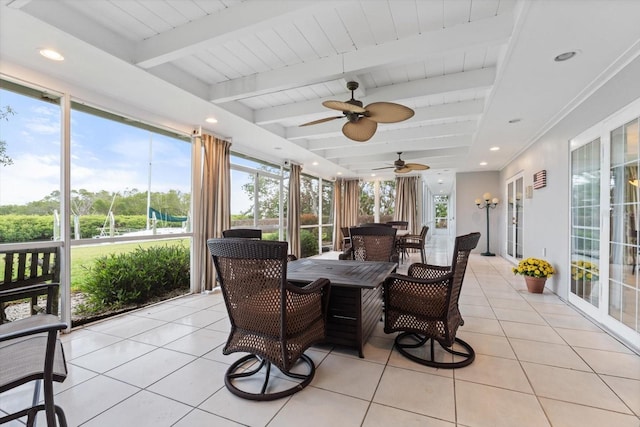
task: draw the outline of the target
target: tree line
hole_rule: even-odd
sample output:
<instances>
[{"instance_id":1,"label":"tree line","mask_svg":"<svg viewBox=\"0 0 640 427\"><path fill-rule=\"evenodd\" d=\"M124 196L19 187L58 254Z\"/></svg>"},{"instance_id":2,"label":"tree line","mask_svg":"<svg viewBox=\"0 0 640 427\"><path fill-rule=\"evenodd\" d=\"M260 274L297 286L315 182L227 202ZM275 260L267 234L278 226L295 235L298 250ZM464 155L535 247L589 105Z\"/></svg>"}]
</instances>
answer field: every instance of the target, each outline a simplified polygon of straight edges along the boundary
<instances>
[{"instance_id":1,"label":"tree line","mask_svg":"<svg viewBox=\"0 0 640 427\"><path fill-rule=\"evenodd\" d=\"M72 190L70 207L72 214L77 216L96 215L107 216L110 210L115 215L147 215L147 192L134 189L116 193L106 191L92 192L85 189ZM60 209L60 192L56 190L40 200L29 202L23 205L6 205L0 206L0 215L52 215L54 211ZM190 208L190 194L175 190L170 190L166 192L151 192L151 207L174 216L186 216Z\"/></svg>"}]
</instances>

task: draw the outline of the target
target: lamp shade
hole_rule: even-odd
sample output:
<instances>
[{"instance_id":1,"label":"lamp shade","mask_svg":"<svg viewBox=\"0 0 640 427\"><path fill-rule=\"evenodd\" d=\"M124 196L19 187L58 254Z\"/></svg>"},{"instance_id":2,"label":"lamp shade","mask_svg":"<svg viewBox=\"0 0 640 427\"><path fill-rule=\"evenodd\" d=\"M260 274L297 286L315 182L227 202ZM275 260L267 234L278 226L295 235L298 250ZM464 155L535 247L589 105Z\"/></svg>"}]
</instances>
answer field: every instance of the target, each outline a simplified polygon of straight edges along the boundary
<instances>
[{"instance_id":1,"label":"lamp shade","mask_svg":"<svg viewBox=\"0 0 640 427\"><path fill-rule=\"evenodd\" d=\"M492 201L493 204L497 204L499 203L499 199L497 198L493 198Z\"/></svg>"},{"instance_id":2,"label":"lamp shade","mask_svg":"<svg viewBox=\"0 0 640 427\"><path fill-rule=\"evenodd\" d=\"M482 200L478 198L479 199L475 199L475 203L476 205L480 205L482 202Z\"/></svg>"},{"instance_id":3,"label":"lamp shade","mask_svg":"<svg viewBox=\"0 0 640 427\"><path fill-rule=\"evenodd\" d=\"M491 200L491 193L487 192L488 193L484 193L482 197L484 198L482 199L489 201L487 200Z\"/></svg>"}]
</instances>

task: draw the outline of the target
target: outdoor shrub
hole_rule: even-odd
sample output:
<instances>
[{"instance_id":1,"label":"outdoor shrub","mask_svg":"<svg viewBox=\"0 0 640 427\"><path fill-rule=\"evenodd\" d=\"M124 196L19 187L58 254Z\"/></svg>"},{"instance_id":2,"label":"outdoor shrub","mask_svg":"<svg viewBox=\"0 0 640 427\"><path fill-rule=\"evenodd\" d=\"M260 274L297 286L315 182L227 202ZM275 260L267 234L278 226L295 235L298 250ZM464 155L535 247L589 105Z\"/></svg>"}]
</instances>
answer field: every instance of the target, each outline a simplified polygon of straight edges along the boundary
<instances>
[{"instance_id":1,"label":"outdoor shrub","mask_svg":"<svg viewBox=\"0 0 640 427\"><path fill-rule=\"evenodd\" d=\"M25 215L2 215L0 218L0 243L35 241L50 240L53 238L53 216Z\"/></svg>"},{"instance_id":2,"label":"outdoor shrub","mask_svg":"<svg viewBox=\"0 0 640 427\"><path fill-rule=\"evenodd\" d=\"M307 257L319 254L318 253L318 245L317 236L311 232L307 230L303 229L300 233L301 249L301 257Z\"/></svg>"},{"instance_id":3,"label":"outdoor shrub","mask_svg":"<svg viewBox=\"0 0 640 427\"><path fill-rule=\"evenodd\" d=\"M263 233L262 238L262 240L277 241L279 240L279 233L276 231L277 232Z\"/></svg>"},{"instance_id":4,"label":"outdoor shrub","mask_svg":"<svg viewBox=\"0 0 640 427\"><path fill-rule=\"evenodd\" d=\"M189 250L180 244L171 246L156 246L148 248L138 248L132 252L117 254L112 254L96 259L93 267L89 269L86 281L81 286L82 291L87 294L88 303L86 308L90 311L101 311L107 309L114 309L133 304L141 304L154 297L160 296L172 290L189 287Z\"/></svg>"}]
</instances>

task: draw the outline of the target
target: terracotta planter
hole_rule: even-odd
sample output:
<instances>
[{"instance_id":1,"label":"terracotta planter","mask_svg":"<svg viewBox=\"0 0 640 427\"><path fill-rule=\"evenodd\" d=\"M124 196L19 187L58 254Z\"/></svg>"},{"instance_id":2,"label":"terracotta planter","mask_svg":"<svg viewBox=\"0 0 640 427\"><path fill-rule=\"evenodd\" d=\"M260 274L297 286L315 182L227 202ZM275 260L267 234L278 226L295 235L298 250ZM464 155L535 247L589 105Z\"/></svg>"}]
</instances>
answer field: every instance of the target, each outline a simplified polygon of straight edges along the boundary
<instances>
[{"instance_id":1,"label":"terracotta planter","mask_svg":"<svg viewBox=\"0 0 640 427\"><path fill-rule=\"evenodd\" d=\"M543 293L543 292L547 278L540 278L528 276L524 276L528 291L531 293Z\"/></svg>"}]
</instances>

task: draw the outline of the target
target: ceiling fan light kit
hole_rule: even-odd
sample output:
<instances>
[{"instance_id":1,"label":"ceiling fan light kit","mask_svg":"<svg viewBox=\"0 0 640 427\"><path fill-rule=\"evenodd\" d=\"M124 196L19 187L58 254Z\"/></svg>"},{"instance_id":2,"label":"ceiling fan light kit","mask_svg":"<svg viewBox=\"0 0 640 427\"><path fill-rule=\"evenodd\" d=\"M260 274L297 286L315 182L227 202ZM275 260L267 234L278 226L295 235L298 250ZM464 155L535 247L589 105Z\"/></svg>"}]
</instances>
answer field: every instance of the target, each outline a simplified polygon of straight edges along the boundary
<instances>
[{"instance_id":1,"label":"ceiling fan light kit","mask_svg":"<svg viewBox=\"0 0 640 427\"><path fill-rule=\"evenodd\" d=\"M351 91L351 99L343 102L341 101L329 100L322 103L325 107L335 110L342 111L343 115L324 118L299 125L306 126L313 125L345 117L349 120L343 125L342 132L348 138L358 142L366 142L374 135L377 129L377 123L394 123L406 120L410 118L414 115L414 111L410 108L399 104L388 102L375 102L364 107L361 101L354 99L354 91L358 88L359 84L352 81L347 83L347 89Z\"/></svg>"}]
</instances>

